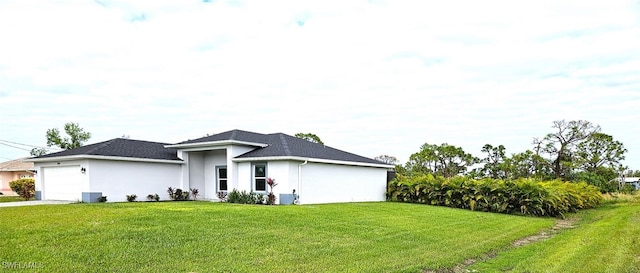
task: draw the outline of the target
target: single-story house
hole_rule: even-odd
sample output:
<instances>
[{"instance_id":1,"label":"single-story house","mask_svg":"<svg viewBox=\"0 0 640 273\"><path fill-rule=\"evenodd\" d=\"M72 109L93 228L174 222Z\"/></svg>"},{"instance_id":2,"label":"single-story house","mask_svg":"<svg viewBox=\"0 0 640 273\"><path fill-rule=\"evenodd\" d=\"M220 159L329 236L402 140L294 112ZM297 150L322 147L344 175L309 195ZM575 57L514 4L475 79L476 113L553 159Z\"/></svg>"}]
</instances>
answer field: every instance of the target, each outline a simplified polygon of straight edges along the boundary
<instances>
[{"instance_id":1,"label":"single-story house","mask_svg":"<svg viewBox=\"0 0 640 273\"><path fill-rule=\"evenodd\" d=\"M15 195L17 194L11 190L9 183L13 181L24 178L33 178L34 162L22 162L27 158L21 158L13 160L0 163L0 192L4 195Z\"/></svg>"},{"instance_id":2,"label":"single-story house","mask_svg":"<svg viewBox=\"0 0 640 273\"><path fill-rule=\"evenodd\" d=\"M622 187L626 185L629 185L633 187L637 190L640 190L640 177L622 177L624 178L619 179L619 186Z\"/></svg>"},{"instance_id":3,"label":"single-story house","mask_svg":"<svg viewBox=\"0 0 640 273\"><path fill-rule=\"evenodd\" d=\"M108 201L126 201L126 195L135 194L142 200L149 194L158 194L163 199L168 199L167 191L168 187L184 189L198 188L201 199L218 200L218 193L236 190L266 194L270 191L266 181L270 177L276 180L274 192L281 203L292 203L296 195L300 204L375 201L384 201L388 169L394 167L382 162L281 133L264 134L232 129L226 132L174 144L170 144L119 138L33 158L27 160L35 163L36 198L46 200L80 200L86 202L95 202L101 196L107 196Z\"/></svg>"}]
</instances>

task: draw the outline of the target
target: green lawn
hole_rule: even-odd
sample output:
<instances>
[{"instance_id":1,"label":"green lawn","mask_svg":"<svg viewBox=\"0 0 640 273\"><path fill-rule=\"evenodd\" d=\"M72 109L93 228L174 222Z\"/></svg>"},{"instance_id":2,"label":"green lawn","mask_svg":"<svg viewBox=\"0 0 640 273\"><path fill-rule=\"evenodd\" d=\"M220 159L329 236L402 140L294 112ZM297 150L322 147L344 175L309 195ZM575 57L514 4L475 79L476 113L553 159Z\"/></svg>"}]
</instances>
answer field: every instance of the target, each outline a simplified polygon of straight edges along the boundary
<instances>
[{"instance_id":1,"label":"green lawn","mask_svg":"<svg viewBox=\"0 0 640 273\"><path fill-rule=\"evenodd\" d=\"M479 272L610 272L640 272L640 196L636 196L634 200L616 202L609 202L596 209L583 211L575 215L581 219L576 224L575 228L565 230L550 239L498 254L496 258L472 266L467 269Z\"/></svg>"},{"instance_id":2,"label":"green lawn","mask_svg":"<svg viewBox=\"0 0 640 273\"><path fill-rule=\"evenodd\" d=\"M0 245L0 262L27 264L25 271L48 272L349 272L419 272L426 267L431 269L451 267L467 259L503 249L515 240L551 227L555 219L525 217L477 212L424 205L397 203L359 203L297 206L265 206L202 202L125 203L50 205L0 208L0 231L3 236Z\"/></svg>"},{"instance_id":3,"label":"green lawn","mask_svg":"<svg viewBox=\"0 0 640 273\"><path fill-rule=\"evenodd\" d=\"M10 202L25 201L24 198L17 196L10 196L0 195L0 203L5 202Z\"/></svg>"}]
</instances>

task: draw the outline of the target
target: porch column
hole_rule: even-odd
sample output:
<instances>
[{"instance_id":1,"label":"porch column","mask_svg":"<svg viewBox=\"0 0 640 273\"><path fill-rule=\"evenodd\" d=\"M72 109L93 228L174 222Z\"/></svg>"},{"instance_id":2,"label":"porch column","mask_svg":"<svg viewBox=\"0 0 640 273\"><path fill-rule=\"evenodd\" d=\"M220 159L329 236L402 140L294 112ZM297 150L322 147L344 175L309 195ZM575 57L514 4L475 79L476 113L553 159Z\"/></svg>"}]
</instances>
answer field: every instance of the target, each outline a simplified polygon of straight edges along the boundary
<instances>
[{"instance_id":1,"label":"porch column","mask_svg":"<svg viewBox=\"0 0 640 273\"><path fill-rule=\"evenodd\" d=\"M238 189L237 177L238 175L237 171L237 167L233 161L232 162L233 154L233 148L234 147L230 146L225 149L226 154L227 170L227 178L228 188L230 192L233 189Z\"/></svg>"},{"instance_id":2,"label":"porch column","mask_svg":"<svg viewBox=\"0 0 640 273\"><path fill-rule=\"evenodd\" d=\"M181 167L181 172L180 188L183 189L189 189L189 153L187 152L182 151L178 151L177 156L184 161L184 163Z\"/></svg>"}]
</instances>

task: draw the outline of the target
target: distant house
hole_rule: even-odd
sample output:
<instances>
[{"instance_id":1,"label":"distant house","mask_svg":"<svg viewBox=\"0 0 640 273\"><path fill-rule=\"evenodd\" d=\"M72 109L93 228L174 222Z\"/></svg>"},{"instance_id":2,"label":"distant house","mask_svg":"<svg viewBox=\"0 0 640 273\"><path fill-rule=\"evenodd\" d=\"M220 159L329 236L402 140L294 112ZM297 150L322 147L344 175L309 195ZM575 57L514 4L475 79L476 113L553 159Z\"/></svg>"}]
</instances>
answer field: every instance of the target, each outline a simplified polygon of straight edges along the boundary
<instances>
[{"instance_id":1,"label":"distant house","mask_svg":"<svg viewBox=\"0 0 640 273\"><path fill-rule=\"evenodd\" d=\"M387 170L395 166L281 133L264 134L232 129L226 132L175 144L170 144L119 138L30 159L35 164L36 176L36 195L37 199L62 200L81 200L87 202L95 202L99 196L107 196L109 201L125 201L128 194L135 194L141 197L156 193L167 200L167 187L186 189L197 188L204 199L217 200L219 192L229 192L234 189L267 194L269 189L266 180L273 177L278 184L273 190L281 203L291 203L294 199L294 189L300 204L375 201L384 201L387 176Z\"/></svg>"},{"instance_id":2,"label":"distant house","mask_svg":"<svg viewBox=\"0 0 640 273\"><path fill-rule=\"evenodd\" d=\"M5 195L14 195L16 194L10 189L9 182L23 178L33 178L34 172L34 162L22 162L27 158L21 158L19 159L13 160L0 163L0 192Z\"/></svg>"},{"instance_id":3,"label":"distant house","mask_svg":"<svg viewBox=\"0 0 640 273\"><path fill-rule=\"evenodd\" d=\"M624 177L620 179L619 180L620 186L629 185L630 185L636 189L636 190L640 190L640 177Z\"/></svg>"}]
</instances>

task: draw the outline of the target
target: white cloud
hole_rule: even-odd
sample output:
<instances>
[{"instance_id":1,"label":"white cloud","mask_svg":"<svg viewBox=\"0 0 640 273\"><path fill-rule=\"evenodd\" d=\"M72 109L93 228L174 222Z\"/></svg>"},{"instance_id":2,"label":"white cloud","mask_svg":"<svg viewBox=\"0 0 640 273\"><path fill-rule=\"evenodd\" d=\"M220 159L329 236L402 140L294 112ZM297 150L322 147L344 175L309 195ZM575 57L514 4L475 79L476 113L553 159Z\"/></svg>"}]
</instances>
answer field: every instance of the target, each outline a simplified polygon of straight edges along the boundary
<instances>
[{"instance_id":1,"label":"white cloud","mask_svg":"<svg viewBox=\"0 0 640 273\"><path fill-rule=\"evenodd\" d=\"M3 1L0 5L0 34L5 42L0 45L0 138L43 145L45 130L75 120L94 134L93 142L128 134L133 138L174 142L235 128L265 132L314 132L335 147L372 157L384 153L405 160L423 144L449 142L477 155L483 144L504 144L510 153L529 149L531 138L545 135L554 119L589 119L623 142L629 150L627 164L640 169L640 145L634 137L639 133L631 125L640 115L635 106L640 102L640 80L636 76L640 66L639 5L632 1L577 1L561 2L465 1L430 2L418 1L388 1L376 4L365 1L247 1L243 2L215 1L210 3L177 1L154 2L101 0L97 2L79 1L48 2ZM0 147L0 157L17 157L20 152Z\"/></svg>"}]
</instances>

